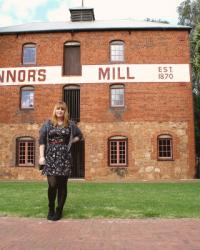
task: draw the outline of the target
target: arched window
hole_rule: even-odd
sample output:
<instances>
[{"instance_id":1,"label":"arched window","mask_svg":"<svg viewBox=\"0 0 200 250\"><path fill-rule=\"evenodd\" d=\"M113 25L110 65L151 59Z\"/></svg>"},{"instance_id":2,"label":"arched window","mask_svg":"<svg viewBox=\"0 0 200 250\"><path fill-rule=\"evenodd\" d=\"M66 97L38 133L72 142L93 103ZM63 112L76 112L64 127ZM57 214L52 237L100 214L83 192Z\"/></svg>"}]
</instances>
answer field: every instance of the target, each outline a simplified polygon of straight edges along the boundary
<instances>
[{"instance_id":1,"label":"arched window","mask_svg":"<svg viewBox=\"0 0 200 250\"><path fill-rule=\"evenodd\" d=\"M170 135L162 134L164 135L159 135L157 139L158 143L158 159L161 160L172 160L173 156L173 145L172 136Z\"/></svg>"},{"instance_id":2,"label":"arched window","mask_svg":"<svg viewBox=\"0 0 200 250\"><path fill-rule=\"evenodd\" d=\"M28 43L30 44L25 44L23 47L23 56L22 58L23 62L22 61L23 65L35 65L36 63L36 44L32 43Z\"/></svg>"},{"instance_id":3,"label":"arched window","mask_svg":"<svg viewBox=\"0 0 200 250\"><path fill-rule=\"evenodd\" d=\"M115 84L110 86L110 103L111 107L123 107L124 105L124 85L122 84Z\"/></svg>"},{"instance_id":4,"label":"arched window","mask_svg":"<svg viewBox=\"0 0 200 250\"><path fill-rule=\"evenodd\" d=\"M72 41L73 42L66 42L64 45L64 67L63 74L66 75L81 75L81 70L80 53L80 44L81 43Z\"/></svg>"},{"instance_id":5,"label":"arched window","mask_svg":"<svg viewBox=\"0 0 200 250\"><path fill-rule=\"evenodd\" d=\"M34 87L30 86L25 86L21 88L21 96L20 94L21 98L21 109L33 109L34 107Z\"/></svg>"},{"instance_id":6,"label":"arched window","mask_svg":"<svg viewBox=\"0 0 200 250\"><path fill-rule=\"evenodd\" d=\"M110 43L110 61L113 62L124 62L124 42L122 41L113 41L111 42Z\"/></svg>"},{"instance_id":7,"label":"arched window","mask_svg":"<svg viewBox=\"0 0 200 250\"><path fill-rule=\"evenodd\" d=\"M33 138L29 137L19 137L21 138L17 138L16 143L16 165L19 166L34 166L35 164L35 141Z\"/></svg>"},{"instance_id":8,"label":"arched window","mask_svg":"<svg viewBox=\"0 0 200 250\"><path fill-rule=\"evenodd\" d=\"M108 143L109 151L108 149L109 155L108 157L109 161L109 166L127 166L128 153L127 148L127 137L121 136L113 136L108 139Z\"/></svg>"}]
</instances>

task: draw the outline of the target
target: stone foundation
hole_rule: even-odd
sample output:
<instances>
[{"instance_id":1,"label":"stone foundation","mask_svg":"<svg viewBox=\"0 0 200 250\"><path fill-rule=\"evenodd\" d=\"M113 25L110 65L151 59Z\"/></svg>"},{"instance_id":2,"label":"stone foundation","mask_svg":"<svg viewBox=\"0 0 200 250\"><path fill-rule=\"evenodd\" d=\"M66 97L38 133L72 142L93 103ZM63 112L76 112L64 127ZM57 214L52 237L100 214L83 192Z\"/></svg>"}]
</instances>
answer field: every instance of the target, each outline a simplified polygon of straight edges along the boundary
<instances>
[{"instance_id":1,"label":"stone foundation","mask_svg":"<svg viewBox=\"0 0 200 250\"><path fill-rule=\"evenodd\" d=\"M185 122L115 122L111 123L80 123L79 126L84 134L85 144L85 180L106 180L110 181L125 180L151 180L186 179L193 178L195 173L195 162L194 147L192 139L188 134L189 129L189 123ZM37 167L38 157L38 132L41 125L35 124L11 124L13 125L0 124L0 179L11 180L40 180L44 179ZM128 167L108 167L108 138L117 135L128 137ZM30 136L36 139L36 162L35 167L20 167L16 166L16 138L22 136ZM157 160L157 135L166 133L171 135L173 139L173 160L169 161L161 161Z\"/></svg>"}]
</instances>

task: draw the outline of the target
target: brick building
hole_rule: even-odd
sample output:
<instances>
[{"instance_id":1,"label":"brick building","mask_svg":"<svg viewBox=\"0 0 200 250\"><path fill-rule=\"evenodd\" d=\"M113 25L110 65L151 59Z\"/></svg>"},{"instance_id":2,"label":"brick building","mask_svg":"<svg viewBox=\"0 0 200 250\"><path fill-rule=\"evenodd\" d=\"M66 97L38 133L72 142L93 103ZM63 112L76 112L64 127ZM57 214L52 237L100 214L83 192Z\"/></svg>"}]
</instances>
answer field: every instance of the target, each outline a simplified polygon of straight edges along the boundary
<instances>
[{"instance_id":1,"label":"brick building","mask_svg":"<svg viewBox=\"0 0 200 250\"><path fill-rule=\"evenodd\" d=\"M195 173L194 132L192 94L191 88L189 42L189 27L149 22L138 22L131 20L107 21L95 21L93 9L85 8L75 8L71 10L71 22L36 23L0 28L0 179L38 179L42 178L37 168L38 156L38 132L42 123L50 117L55 102L62 99L68 104L70 117L77 122L84 135L84 140L73 147L74 162L73 177L89 180L102 180L171 179L193 178Z\"/></svg>"}]
</instances>

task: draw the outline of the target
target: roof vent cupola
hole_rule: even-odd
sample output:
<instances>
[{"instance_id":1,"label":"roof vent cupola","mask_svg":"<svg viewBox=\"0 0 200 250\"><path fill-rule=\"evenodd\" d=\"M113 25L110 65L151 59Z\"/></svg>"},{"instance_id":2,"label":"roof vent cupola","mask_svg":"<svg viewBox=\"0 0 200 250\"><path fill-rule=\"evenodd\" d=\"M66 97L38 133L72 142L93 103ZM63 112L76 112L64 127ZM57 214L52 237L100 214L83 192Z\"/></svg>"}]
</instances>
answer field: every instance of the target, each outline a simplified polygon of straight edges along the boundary
<instances>
[{"instance_id":1,"label":"roof vent cupola","mask_svg":"<svg viewBox=\"0 0 200 250\"><path fill-rule=\"evenodd\" d=\"M94 21L95 19L94 14L94 10L93 8L89 8L81 6L81 7L72 8L68 9L70 10L71 17L71 21L74 22L90 21Z\"/></svg>"}]
</instances>

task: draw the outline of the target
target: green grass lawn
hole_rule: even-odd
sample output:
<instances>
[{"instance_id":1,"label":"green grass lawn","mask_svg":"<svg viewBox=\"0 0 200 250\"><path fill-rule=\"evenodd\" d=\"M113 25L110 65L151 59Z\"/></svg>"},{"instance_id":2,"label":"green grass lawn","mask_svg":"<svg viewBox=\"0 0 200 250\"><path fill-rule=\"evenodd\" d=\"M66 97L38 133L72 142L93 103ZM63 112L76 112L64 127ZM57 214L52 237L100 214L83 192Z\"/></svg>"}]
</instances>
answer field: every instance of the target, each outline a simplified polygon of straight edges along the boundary
<instances>
[{"instance_id":1,"label":"green grass lawn","mask_svg":"<svg viewBox=\"0 0 200 250\"><path fill-rule=\"evenodd\" d=\"M165 218L200 218L200 182L182 183L184 182L176 183L91 183L85 182L81 183L69 182L68 187L68 198L64 210L64 217L67 218L146 218L150 217ZM13 216L36 217L46 217L47 213L47 183L43 182L0 182L0 216Z\"/></svg>"}]
</instances>

